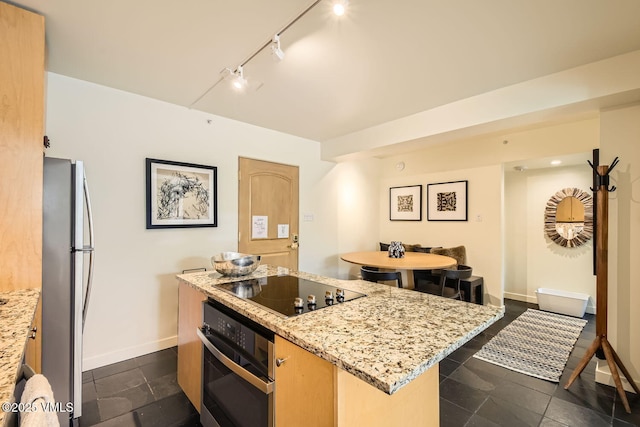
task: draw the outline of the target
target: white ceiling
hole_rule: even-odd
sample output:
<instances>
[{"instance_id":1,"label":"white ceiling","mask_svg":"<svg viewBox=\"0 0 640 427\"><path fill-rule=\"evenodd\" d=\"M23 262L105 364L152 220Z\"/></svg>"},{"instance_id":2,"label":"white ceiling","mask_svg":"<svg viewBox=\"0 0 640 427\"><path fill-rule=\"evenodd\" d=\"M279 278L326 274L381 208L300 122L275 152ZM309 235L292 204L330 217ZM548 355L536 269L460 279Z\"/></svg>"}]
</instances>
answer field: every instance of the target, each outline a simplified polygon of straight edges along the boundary
<instances>
[{"instance_id":1,"label":"white ceiling","mask_svg":"<svg viewBox=\"0 0 640 427\"><path fill-rule=\"evenodd\" d=\"M502 87L640 49L640 0L631 0L350 0L348 14L339 19L330 14L330 0L323 0L281 35L284 61L274 62L267 48L245 64L245 76L253 85L244 95L233 92L225 80L216 85L224 68L235 69L310 5L313 0L184 0L180 2L164 0L23 0L11 2L45 15L49 71L319 141L324 141Z\"/></svg>"},{"instance_id":2,"label":"white ceiling","mask_svg":"<svg viewBox=\"0 0 640 427\"><path fill-rule=\"evenodd\" d=\"M528 159L504 163L504 171L507 173L518 173L540 169L555 168L560 168L570 166L589 166L588 162L593 160L593 152L586 152L582 153L577 153L568 155ZM561 163L551 163L559 161Z\"/></svg>"}]
</instances>

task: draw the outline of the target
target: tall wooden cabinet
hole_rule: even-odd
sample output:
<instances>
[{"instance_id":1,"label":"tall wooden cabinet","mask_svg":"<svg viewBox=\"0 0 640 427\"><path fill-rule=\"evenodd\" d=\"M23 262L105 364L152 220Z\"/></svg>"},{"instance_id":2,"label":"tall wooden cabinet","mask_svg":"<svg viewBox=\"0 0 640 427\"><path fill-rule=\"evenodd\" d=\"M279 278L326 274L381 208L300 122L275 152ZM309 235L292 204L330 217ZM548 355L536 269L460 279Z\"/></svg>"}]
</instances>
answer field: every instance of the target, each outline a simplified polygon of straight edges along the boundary
<instances>
[{"instance_id":1,"label":"tall wooden cabinet","mask_svg":"<svg viewBox=\"0 0 640 427\"><path fill-rule=\"evenodd\" d=\"M0 290L6 291L30 288L41 288L42 276L42 188L44 117L44 80L45 48L44 17L0 1ZM38 352L39 343L33 346Z\"/></svg>"}]
</instances>

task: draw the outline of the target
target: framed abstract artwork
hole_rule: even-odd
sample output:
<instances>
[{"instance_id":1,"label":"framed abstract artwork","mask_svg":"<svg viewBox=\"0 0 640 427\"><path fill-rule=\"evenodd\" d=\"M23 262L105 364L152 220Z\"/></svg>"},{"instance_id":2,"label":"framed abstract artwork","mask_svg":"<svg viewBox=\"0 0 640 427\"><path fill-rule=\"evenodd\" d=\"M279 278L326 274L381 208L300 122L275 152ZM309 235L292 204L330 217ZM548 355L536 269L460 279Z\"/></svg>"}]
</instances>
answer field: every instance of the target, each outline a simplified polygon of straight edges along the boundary
<instances>
[{"instance_id":1,"label":"framed abstract artwork","mask_svg":"<svg viewBox=\"0 0 640 427\"><path fill-rule=\"evenodd\" d=\"M414 186L394 187L390 187L390 221L422 221L422 185L412 185Z\"/></svg>"},{"instance_id":2,"label":"framed abstract artwork","mask_svg":"<svg viewBox=\"0 0 640 427\"><path fill-rule=\"evenodd\" d=\"M165 228L206 227L217 227L217 167L146 158L146 229Z\"/></svg>"},{"instance_id":3,"label":"framed abstract artwork","mask_svg":"<svg viewBox=\"0 0 640 427\"><path fill-rule=\"evenodd\" d=\"M467 221L468 213L467 195L468 181L461 181L427 184L427 221Z\"/></svg>"}]
</instances>

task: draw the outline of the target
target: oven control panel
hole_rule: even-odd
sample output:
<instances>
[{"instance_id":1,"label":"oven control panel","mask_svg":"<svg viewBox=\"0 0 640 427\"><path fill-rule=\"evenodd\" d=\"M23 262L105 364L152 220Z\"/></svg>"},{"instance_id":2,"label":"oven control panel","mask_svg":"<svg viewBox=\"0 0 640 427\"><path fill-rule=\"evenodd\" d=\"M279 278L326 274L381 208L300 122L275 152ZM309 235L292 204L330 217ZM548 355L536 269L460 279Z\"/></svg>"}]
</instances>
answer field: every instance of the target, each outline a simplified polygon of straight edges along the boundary
<instances>
[{"instance_id":1,"label":"oven control panel","mask_svg":"<svg viewBox=\"0 0 640 427\"><path fill-rule=\"evenodd\" d=\"M212 328L222 335L241 347L242 348L246 348L246 334L241 325L236 322L232 321L230 322L225 319L220 317L217 324Z\"/></svg>"},{"instance_id":2,"label":"oven control panel","mask_svg":"<svg viewBox=\"0 0 640 427\"><path fill-rule=\"evenodd\" d=\"M220 336L222 336L237 346L246 350L248 350L247 345L247 335L252 335L250 330L246 330L247 328L240 324L232 320L224 318L227 316L222 315L213 319L209 318L209 322L205 321L202 328L205 332L210 333L214 331Z\"/></svg>"},{"instance_id":3,"label":"oven control panel","mask_svg":"<svg viewBox=\"0 0 640 427\"><path fill-rule=\"evenodd\" d=\"M231 317L221 311L214 308L208 304L204 304L204 322L203 329L215 332L219 336L223 337L230 342L252 354L253 354L257 333L247 326L242 323L237 319Z\"/></svg>"}]
</instances>

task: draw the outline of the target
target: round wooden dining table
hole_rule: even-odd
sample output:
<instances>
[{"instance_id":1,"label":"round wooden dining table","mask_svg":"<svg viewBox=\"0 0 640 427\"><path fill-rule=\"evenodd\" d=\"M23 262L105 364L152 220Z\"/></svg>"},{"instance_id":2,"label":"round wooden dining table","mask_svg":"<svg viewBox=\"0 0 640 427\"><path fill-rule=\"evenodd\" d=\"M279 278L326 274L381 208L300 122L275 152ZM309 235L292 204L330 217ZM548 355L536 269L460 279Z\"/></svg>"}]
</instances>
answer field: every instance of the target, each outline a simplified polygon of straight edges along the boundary
<instances>
[{"instance_id":1,"label":"round wooden dining table","mask_svg":"<svg viewBox=\"0 0 640 427\"><path fill-rule=\"evenodd\" d=\"M382 269L406 271L406 280L403 276L403 282L407 283L409 288L414 288L413 277L413 270L429 270L447 268L457 265L457 261L453 258L441 255L419 252L405 252L404 258L391 258L387 251L363 251L359 252L344 253L340 258L344 261L359 265L376 267Z\"/></svg>"}]
</instances>

